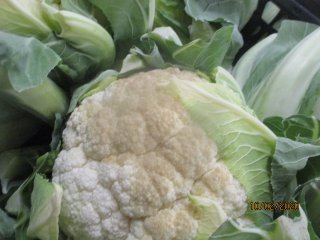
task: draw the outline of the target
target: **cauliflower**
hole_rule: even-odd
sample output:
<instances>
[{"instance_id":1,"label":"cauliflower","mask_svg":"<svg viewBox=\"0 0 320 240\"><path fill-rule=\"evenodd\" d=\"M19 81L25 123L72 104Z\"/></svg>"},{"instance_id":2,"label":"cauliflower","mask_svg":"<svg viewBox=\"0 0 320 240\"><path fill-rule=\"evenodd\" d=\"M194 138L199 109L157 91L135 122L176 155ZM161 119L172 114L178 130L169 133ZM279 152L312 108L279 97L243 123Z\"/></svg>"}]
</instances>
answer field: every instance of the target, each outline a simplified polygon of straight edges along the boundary
<instances>
[{"instance_id":1,"label":"cauliflower","mask_svg":"<svg viewBox=\"0 0 320 240\"><path fill-rule=\"evenodd\" d=\"M191 109L200 107L187 102L192 95L183 98L183 87L199 87L199 92L205 91L207 86L211 95L215 91L208 86L217 84L208 83L193 73L173 68L137 73L127 78L116 81L103 91L85 99L71 115L63 134L63 149L56 160L53 170L53 181L64 188L60 219L60 226L67 235L78 240L98 240L102 239L115 240L185 240L197 238L202 227L203 212L190 201L190 196L196 196L208 200L211 204L203 205L204 211L212 214L218 224L212 224L211 234L227 217L237 218L247 213L247 203L251 188L245 188L246 180L240 182L231 171L232 167L225 162L231 162L230 152L219 151L221 144L211 136L215 134L214 127L210 133L201 122L204 118L194 119ZM219 86L226 90L227 102L234 104L233 99L238 99L235 93L224 86ZM258 154L252 161L265 163L266 158L272 151L267 149L259 160ZM256 141L265 144L270 140L260 134ZM207 209L219 206L215 215ZM250 114L240 105L238 110ZM226 119L224 125L237 120ZM242 151L239 147L237 155L241 159ZM235 141L230 140L226 149ZM220 118L214 114L210 118ZM260 129L265 135L266 129ZM247 160L249 166L251 161Z\"/></svg>"}]
</instances>

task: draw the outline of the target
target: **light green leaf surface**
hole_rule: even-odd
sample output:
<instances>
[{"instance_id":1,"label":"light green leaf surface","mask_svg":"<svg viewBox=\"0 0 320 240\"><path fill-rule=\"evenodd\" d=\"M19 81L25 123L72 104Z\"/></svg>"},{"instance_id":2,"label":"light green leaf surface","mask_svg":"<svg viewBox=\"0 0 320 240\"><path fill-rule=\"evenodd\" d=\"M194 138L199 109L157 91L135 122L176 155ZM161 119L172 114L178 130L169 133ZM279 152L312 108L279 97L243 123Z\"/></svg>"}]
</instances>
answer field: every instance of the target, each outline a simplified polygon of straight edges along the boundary
<instances>
[{"instance_id":1,"label":"light green leaf surface","mask_svg":"<svg viewBox=\"0 0 320 240\"><path fill-rule=\"evenodd\" d=\"M275 146L276 136L254 116L251 113L243 103L237 94L230 89L220 84L212 84L204 82L200 83L188 82L180 82L176 81L174 85L175 91L182 103L190 114L193 120L203 128L210 138L217 144L219 156L231 172L239 181L244 187L247 193L248 201L271 201L272 196L271 192L270 177L270 158L274 152ZM262 212L248 210L247 215L259 223L271 220L270 212Z\"/></svg>"},{"instance_id":2,"label":"light green leaf surface","mask_svg":"<svg viewBox=\"0 0 320 240\"><path fill-rule=\"evenodd\" d=\"M9 81L15 91L21 91L35 87L44 82L50 72L60 61L60 57L52 50L34 38L21 37L16 35L0 32L0 52L1 78L4 78L7 73ZM0 82L1 85L2 80Z\"/></svg>"}]
</instances>

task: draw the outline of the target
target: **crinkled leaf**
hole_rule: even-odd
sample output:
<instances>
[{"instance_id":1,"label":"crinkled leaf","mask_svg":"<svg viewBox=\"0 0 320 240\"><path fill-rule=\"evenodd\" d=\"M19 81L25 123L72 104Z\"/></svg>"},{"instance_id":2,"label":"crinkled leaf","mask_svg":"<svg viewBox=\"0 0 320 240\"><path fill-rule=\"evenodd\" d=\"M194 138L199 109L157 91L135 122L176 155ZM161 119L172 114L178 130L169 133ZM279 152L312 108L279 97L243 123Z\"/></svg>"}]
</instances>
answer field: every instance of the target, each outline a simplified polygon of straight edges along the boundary
<instances>
[{"instance_id":1,"label":"crinkled leaf","mask_svg":"<svg viewBox=\"0 0 320 240\"><path fill-rule=\"evenodd\" d=\"M143 34L151 30L152 29L155 11L155 0L119 0L115 1L111 0L90 0L91 3L101 9L110 22L114 33L114 39L116 40L137 39Z\"/></svg>"},{"instance_id":2,"label":"crinkled leaf","mask_svg":"<svg viewBox=\"0 0 320 240\"><path fill-rule=\"evenodd\" d=\"M290 138L290 139L302 142L309 143L319 144L320 136L320 121L316 119L316 118L312 116L300 115L294 115L287 118L275 117L271 117L264 120L264 122L277 136L282 137Z\"/></svg>"},{"instance_id":3,"label":"crinkled leaf","mask_svg":"<svg viewBox=\"0 0 320 240\"><path fill-rule=\"evenodd\" d=\"M82 51L77 51L76 49L69 45L67 40L58 38L54 35L50 35L50 37L45 40L44 43L59 55L63 61L58 65L51 74L54 79L58 79L59 83L63 86L72 85L79 82L87 81L86 77L92 75L94 69L97 64L98 59L94 59L86 53Z\"/></svg>"}]
</instances>

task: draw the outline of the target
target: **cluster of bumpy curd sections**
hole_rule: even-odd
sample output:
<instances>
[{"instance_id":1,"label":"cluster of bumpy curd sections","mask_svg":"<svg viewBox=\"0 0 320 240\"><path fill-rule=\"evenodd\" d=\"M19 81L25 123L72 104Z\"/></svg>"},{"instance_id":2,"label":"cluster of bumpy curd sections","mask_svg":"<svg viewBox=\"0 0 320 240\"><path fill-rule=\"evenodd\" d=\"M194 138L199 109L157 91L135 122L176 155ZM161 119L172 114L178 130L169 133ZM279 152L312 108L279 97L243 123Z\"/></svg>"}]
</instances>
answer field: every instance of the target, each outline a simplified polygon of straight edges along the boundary
<instances>
[{"instance_id":1,"label":"cluster of bumpy curd sections","mask_svg":"<svg viewBox=\"0 0 320 240\"><path fill-rule=\"evenodd\" d=\"M193 122L184 107L174 95L167 93L171 80L188 81L203 81L194 73L171 68L164 70L154 70L147 73L139 73L124 79L118 80L105 90L86 99L72 114L63 135L64 149L59 155L54 166L53 181L61 184L64 189L60 222L64 232L75 239L82 240L98 240L102 239L117 240L192 240L197 235L198 225L188 198L190 194L206 197L214 200L221 205L227 216L238 217L244 214L247 208L245 191L223 163L218 160L218 151L215 144L200 127Z\"/></svg>"}]
</instances>

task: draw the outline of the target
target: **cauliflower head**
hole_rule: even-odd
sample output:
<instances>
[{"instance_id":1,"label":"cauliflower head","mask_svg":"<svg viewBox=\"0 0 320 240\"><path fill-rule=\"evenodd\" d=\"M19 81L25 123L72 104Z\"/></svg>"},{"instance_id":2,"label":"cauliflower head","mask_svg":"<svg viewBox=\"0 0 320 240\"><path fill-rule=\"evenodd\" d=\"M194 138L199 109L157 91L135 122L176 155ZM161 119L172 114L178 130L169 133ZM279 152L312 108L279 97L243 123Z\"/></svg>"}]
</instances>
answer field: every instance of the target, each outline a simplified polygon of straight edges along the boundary
<instances>
[{"instance_id":1,"label":"cauliflower head","mask_svg":"<svg viewBox=\"0 0 320 240\"><path fill-rule=\"evenodd\" d=\"M245 214L247 210L248 190L243 185L246 181L240 183L225 163L223 154L211 136L215 131L208 133L206 127L193 118L193 114L187 101L191 96L187 96L185 101L181 98L177 84L182 83L202 86L201 91L206 91L204 86L215 85L207 82L194 73L173 68L162 70L156 70L138 73L115 82L103 91L85 99L71 115L63 134L63 149L56 160L53 170L53 181L60 184L64 190L61 209L60 224L64 232L73 239L82 240L132 240L136 239L149 240L182 240L195 239L199 236L203 217L203 212L199 214L200 208L190 201L190 196L197 196L208 200L211 204L203 204L205 212L213 212L211 218L216 216L218 224L211 226L213 232L227 217L237 218ZM227 97L227 101L232 102L237 96L232 94ZM209 211L210 207L218 207L220 211ZM213 114L211 118L220 117ZM239 106L240 111L246 111Z\"/></svg>"}]
</instances>

